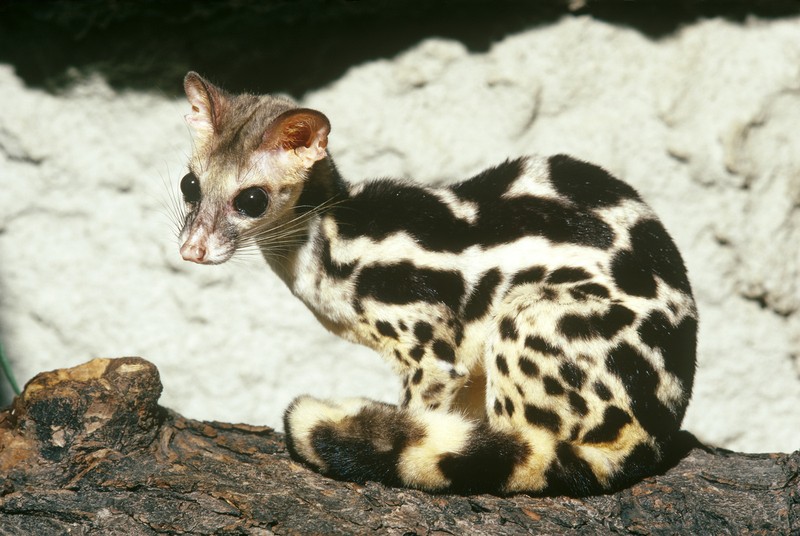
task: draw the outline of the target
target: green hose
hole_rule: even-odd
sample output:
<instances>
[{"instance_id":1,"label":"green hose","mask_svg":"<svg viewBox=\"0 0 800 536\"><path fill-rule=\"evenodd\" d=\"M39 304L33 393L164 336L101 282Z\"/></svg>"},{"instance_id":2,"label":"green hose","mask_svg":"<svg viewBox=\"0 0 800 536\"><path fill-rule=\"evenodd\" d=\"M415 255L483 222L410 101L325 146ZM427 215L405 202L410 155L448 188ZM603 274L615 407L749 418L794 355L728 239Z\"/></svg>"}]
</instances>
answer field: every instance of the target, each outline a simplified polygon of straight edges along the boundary
<instances>
[{"instance_id":1,"label":"green hose","mask_svg":"<svg viewBox=\"0 0 800 536\"><path fill-rule=\"evenodd\" d=\"M0 343L0 367L7 379L16 395L19 395L21 391L20 390L11 368L10 364L3 350L2 343Z\"/></svg>"}]
</instances>

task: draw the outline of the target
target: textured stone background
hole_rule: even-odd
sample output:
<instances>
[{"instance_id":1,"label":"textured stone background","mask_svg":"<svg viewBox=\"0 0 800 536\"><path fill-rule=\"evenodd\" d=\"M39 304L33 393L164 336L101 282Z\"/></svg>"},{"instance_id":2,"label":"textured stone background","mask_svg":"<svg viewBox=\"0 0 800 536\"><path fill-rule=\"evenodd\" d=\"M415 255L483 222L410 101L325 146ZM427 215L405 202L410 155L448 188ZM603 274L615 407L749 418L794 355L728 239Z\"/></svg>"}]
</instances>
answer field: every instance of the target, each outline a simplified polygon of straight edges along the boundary
<instances>
[{"instance_id":1,"label":"textured stone background","mask_svg":"<svg viewBox=\"0 0 800 536\"><path fill-rule=\"evenodd\" d=\"M508 2L444 2L434 9L413 1L359 8L349 3L271 5L234 10L223 3L107 3L97 0L76 11L55 2L36 12L17 3L0 6L0 336L21 382L43 370L73 365L95 356L142 355L159 366L164 384L163 403L191 417L279 426L282 410L294 396L307 391L322 396L364 395L393 402L400 386L376 355L328 335L256 257L217 267L199 267L180 261L167 208L191 145L182 118L188 108L179 93L182 73L192 67L232 91L285 91L328 114L333 126L330 147L342 172L351 180L390 175L434 181L467 176L508 157L531 153L568 152L600 164L633 184L656 209L684 253L701 310L700 370L685 427L705 441L743 451L790 451L800 447L800 103L800 17L792 13L795 2L757 3L753 15L736 6L664 12L638 4L551 2L535 9Z\"/></svg>"}]
</instances>

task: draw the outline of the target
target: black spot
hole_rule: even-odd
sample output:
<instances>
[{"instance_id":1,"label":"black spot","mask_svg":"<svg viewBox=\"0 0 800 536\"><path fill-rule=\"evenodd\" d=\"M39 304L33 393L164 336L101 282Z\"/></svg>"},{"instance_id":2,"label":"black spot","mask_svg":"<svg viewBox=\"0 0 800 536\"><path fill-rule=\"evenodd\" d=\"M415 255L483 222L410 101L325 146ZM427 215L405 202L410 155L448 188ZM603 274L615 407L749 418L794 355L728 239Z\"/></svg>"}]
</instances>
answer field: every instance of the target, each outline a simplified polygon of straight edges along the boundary
<instances>
[{"instance_id":1,"label":"black spot","mask_svg":"<svg viewBox=\"0 0 800 536\"><path fill-rule=\"evenodd\" d=\"M656 293L655 275L659 277L670 286L691 296L691 288L683 261L677 248L671 238L661 224L655 220L647 220L637 223L630 231L631 249L618 252L612 263L612 274L617 285L621 290L631 295L647 297L654 297Z\"/></svg>"},{"instance_id":2,"label":"black spot","mask_svg":"<svg viewBox=\"0 0 800 536\"><path fill-rule=\"evenodd\" d=\"M501 279L500 270L495 268L485 272L471 293L464 307L463 317L466 322L472 321L483 317L487 312L493 300L496 289Z\"/></svg>"},{"instance_id":3,"label":"black spot","mask_svg":"<svg viewBox=\"0 0 800 536\"><path fill-rule=\"evenodd\" d=\"M402 363L404 360L402 355L400 351L396 349L394 349L393 352L395 358Z\"/></svg>"},{"instance_id":4,"label":"black spot","mask_svg":"<svg viewBox=\"0 0 800 536\"><path fill-rule=\"evenodd\" d=\"M553 395L555 396L563 394L565 392L563 387L559 381L555 378L551 376L547 375L543 377L543 381L545 392L549 395Z\"/></svg>"},{"instance_id":5,"label":"black spot","mask_svg":"<svg viewBox=\"0 0 800 536\"><path fill-rule=\"evenodd\" d=\"M652 298L656 296L657 287L651 268L641 263L639 258L630 250L621 250L615 256L612 262L612 274L618 288L624 292L631 295Z\"/></svg>"},{"instance_id":6,"label":"black spot","mask_svg":"<svg viewBox=\"0 0 800 536\"><path fill-rule=\"evenodd\" d=\"M462 452L443 455L438 464L438 468L451 483L450 492L465 494L488 492L498 493L511 475L515 467L524 462L528 456L529 452L525 444L512 435L494 430L485 422L477 425L464 444L465 448Z\"/></svg>"},{"instance_id":7,"label":"black spot","mask_svg":"<svg viewBox=\"0 0 800 536\"><path fill-rule=\"evenodd\" d=\"M518 362L519 367L522 372L527 376L532 377L537 377L539 374L539 369L538 365L525 356L520 356Z\"/></svg>"},{"instance_id":8,"label":"black spot","mask_svg":"<svg viewBox=\"0 0 800 536\"><path fill-rule=\"evenodd\" d=\"M609 371L619 377L628 394L631 401L631 408L635 417L647 433L657 438L665 438L672 434L678 427L679 422L675 415L661 403L656 394L660 379L657 371L638 351L625 342L612 350L606 358L606 365Z\"/></svg>"},{"instance_id":9,"label":"black spot","mask_svg":"<svg viewBox=\"0 0 800 536\"><path fill-rule=\"evenodd\" d=\"M403 400L401 404L403 407L407 407L409 404L411 400L412 396L410 389L406 388L404 392L404 396Z\"/></svg>"},{"instance_id":10,"label":"black spot","mask_svg":"<svg viewBox=\"0 0 800 536\"><path fill-rule=\"evenodd\" d=\"M413 359L418 362L420 361L424 354L424 347L419 345L418 345L414 347L409 351L409 356Z\"/></svg>"},{"instance_id":11,"label":"black spot","mask_svg":"<svg viewBox=\"0 0 800 536\"><path fill-rule=\"evenodd\" d=\"M434 382L424 391L423 396L426 399L433 398L440 394L444 388L445 384L438 382Z\"/></svg>"},{"instance_id":12,"label":"black spot","mask_svg":"<svg viewBox=\"0 0 800 536\"><path fill-rule=\"evenodd\" d=\"M672 287L681 291L688 295L692 293L685 266L678 250L672 239L662 225L656 219L637 223L631 231L631 241L637 256L646 258L656 274Z\"/></svg>"},{"instance_id":13,"label":"black spot","mask_svg":"<svg viewBox=\"0 0 800 536\"><path fill-rule=\"evenodd\" d=\"M696 364L697 320L693 317L687 317L677 326L673 326L664 313L655 310L640 325L638 331L642 341L652 348L661 350L665 370L675 375L682 381L687 392L691 392Z\"/></svg>"},{"instance_id":14,"label":"black spot","mask_svg":"<svg viewBox=\"0 0 800 536\"><path fill-rule=\"evenodd\" d=\"M588 462L577 454L572 446L565 442L560 442L556 448L556 462L549 467L545 475L548 483L547 493L553 495L584 496L602 493L602 487Z\"/></svg>"},{"instance_id":15,"label":"black spot","mask_svg":"<svg viewBox=\"0 0 800 536\"><path fill-rule=\"evenodd\" d=\"M585 416L588 412L588 407L586 402L584 398L575 391L570 391L568 395L568 400L573 411L575 413L580 416Z\"/></svg>"},{"instance_id":16,"label":"black spot","mask_svg":"<svg viewBox=\"0 0 800 536\"><path fill-rule=\"evenodd\" d=\"M608 401L612 398L612 394L608 387L604 383L596 381L593 386L595 392L600 399L604 401Z\"/></svg>"},{"instance_id":17,"label":"black spot","mask_svg":"<svg viewBox=\"0 0 800 536\"><path fill-rule=\"evenodd\" d=\"M440 359L449 363L455 363L455 353L451 345L445 341L440 339L438 339L433 342L432 349L435 355Z\"/></svg>"},{"instance_id":18,"label":"black spot","mask_svg":"<svg viewBox=\"0 0 800 536\"><path fill-rule=\"evenodd\" d=\"M619 304L613 304L605 315L598 318L597 327L600 334L606 338L610 338L623 328L631 324L635 320L636 315L631 309Z\"/></svg>"},{"instance_id":19,"label":"black spot","mask_svg":"<svg viewBox=\"0 0 800 536\"><path fill-rule=\"evenodd\" d=\"M582 387L586 379L586 373L574 363L570 361L564 361L559 368L559 372L562 378L569 385L574 388L579 389Z\"/></svg>"},{"instance_id":20,"label":"black spot","mask_svg":"<svg viewBox=\"0 0 800 536\"><path fill-rule=\"evenodd\" d=\"M495 400L494 407L494 411L496 415L501 415L503 411L503 407L501 402L499 400Z\"/></svg>"},{"instance_id":21,"label":"black spot","mask_svg":"<svg viewBox=\"0 0 800 536\"><path fill-rule=\"evenodd\" d=\"M594 296L600 298L610 298L610 291L603 285L596 283L586 283L574 287L570 289L570 293L573 297L575 299L580 301L585 299L589 296Z\"/></svg>"},{"instance_id":22,"label":"black spot","mask_svg":"<svg viewBox=\"0 0 800 536\"><path fill-rule=\"evenodd\" d=\"M499 199L487 204L485 214L482 207L481 228L482 244L494 245L500 236L504 237L501 242L506 242L527 236L541 236L554 243L562 244L567 243L606 250L613 245L615 234L610 226L597 216L551 199L524 196L507 199Z\"/></svg>"},{"instance_id":23,"label":"black spot","mask_svg":"<svg viewBox=\"0 0 800 536\"><path fill-rule=\"evenodd\" d=\"M591 278L591 275L585 269L577 267L562 267L551 272L547 278L547 282L553 284L560 284L580 281Z\"/></svg>"},{"instance_id":24,"label":"black spot","mask_svg":"<svg viewBox=\"0 0 800 536\"><path fill-rule=\"evenodd\" d=\"M696 365L697 319L693 317L686 317L677 327L668 341L663 341L662 350L665 370L673 374L682 380L687 393L691 393Z\"/></svg>"},{"instance_id":25,"label":"black spot","mask_svg":"<svg viewBox=\"0 0 800 536\"><path fill-rule=\"evenodd\" d=\"M524 342L526 347L537 352L545 355L556 356L561 355L561 350L544 339L540 337L532 335L527 335Z\"/></svg>"},{"instance_id":26,"label":"black spot","mask_svg":"<svg viewBox=\"0 0 800 536\"><path fill-rule=\"evenodd\" d=\"M559 294L552 286L546 286L541 288L540 297L542 300L553 301L559 298Z\"/></svg>"},{"instance_id":27,"label":"black spot","mask_svg":"<svg viewBox=\"0 0 800 536\"><path fill-rule=\"evenodd\" d=\"M564 315L559 322L558 327L559 331L569 340L580 339L589 339L597 337L609 339L625 327L631 324L635 319L635 313L623 305L613 304L605 314L583 316L574 314Z\"/></svg>"},{"instance_id":28,"label":"black spot","mask_svg":"<svg viewBox=\"0 0 800 536\"><path fill-rule=\"evenodd\" d=\"M333 261L331 255L331 247L330 243L326 238L322 242L322 246L321 259L323 268L329 276L335 279L343 279L349 277L353 272L356 266L356 263L351 263L341 264Z\"/></svg>"},{"instance_id":29,"label":"black spot","mask_svg":"<svg viewBox=\"0 0 800 536\"><path fill-rule=\"evenodd\" d=\"M505 376L509 376L509 370L507 362L505 357L501 354L496 354L496 366L500 373Z\"/></svg>"},{"instance_id":30,"label":"black spot","mask_svg":"<svg viewBox=\"0 0 800 536\"><path fill-rule=\"evenodd\" d=\"M561 425L561 419L558 414L550 410L529 404L525 404L524 409L526 420L532 425L541 427L557 433L560 429Z\"/></svg>"},{"instance_id":31,"label":"black spot","mask_svg":"<svg viewBox=\"0 0 800 536\"><path fill-rule=\"evenodd\" d=\"M583 440L587 443L610 443L617 439L622 428L632 422L631 416L626 412L615 406L609 406L604 410L603 420L601 423L586 433Z\"/></svg>"},{"instance_id":32,"label":"black spot","mask_svg":"<svg viewBox=\"0 0 800 536\"><path fill-rule=\"evenodd\" d=\"M381 335L395 339L397 339L398 335L396 331L392 325L388 322L384 321L377 321L375 325L378 331Z\"/></svg>"},{"instance_id":33,"label":"black spot","mask_svg":"<svg viewBox=\"0 0 800 536\"><path fill-rule=\"evenodd\" d=\"M663 312L658 310L653 312L646 318L642 321L638 329L638 333L642 341L652 348L661 349L663 341L669 338L674 328L674 326Z\"/></svg>"},{"instance_id":34,"label":"black spot","mask_svg":"<svg viewBox=\"0 0 800 536\"><path fill-rule=\"evenodd\" d=\"M573 314L569 314L562 317L558 323L558 329L560 333L570 340L581 338L586 339L592 338L595 334L592 323L593 317Z\"/></svg>"},{"instance_id":35,"label":"black spot","mask_svg":"<svg viewBox=\"0 0 800 536\"><path fill-rule=\"evenodd\" d=\"M516 273L513 277L512 282L512 286L520 285L522 284L537 283L543 280L545 273L545 268L541 266L535 266Z\"/></svg>"},{"instance_id":36,"label":"black spot","mask_svg":"<svg viewBox=\"0 0 800 536\"><path fill-rule=\"evenodd\" d=\"M415 372L411 379L411 383L415 385L416 385L420 384L423 377L423 370L422 368L418 368Z\"/></svg>"},{"instance_id":37,"label":"black spot","mask_svg":"<svg viewBox=\"0 0 800 536\"><path fill-rule=\"evenodd\" d=\"M393 264L380 264L364 267L357 278L356 291L359 297L369 297L385 303L402 305L415 302L423 302L435 304L444 304L452 310L458 310L459 304L464 292L464 282L459 272L419 268L409 261Z\"/></svg>"},{"instance_id":38,"label":"black spot","mask_svg":"<svg viewBox=\"0 0 800 536\"><path fill-rule=\"evenodd\" d=\"M473 178L453 186L452 189L460 198L478 202L488 199L498 199L507 191L511 184L521 176L523 169L523 159L508 160L497 166L485 170Z\"/></svg>"},{"instance_id":39,"label":"black spot","mask_svg":"<svg viewBox=\"0 0 800 536\"><path fill-rule=\"evenodd\" d=\"M631 451L625 458L619 470L614 476L609 484L610 491L617 490L628 487L648 476L655 474L659 469L661 461L659 453L651 446L647 444L641 443L634 447Z\"/></svg>"},{"instance_id":40,"label":"black spot","mask_svg":"<svg viewBox=\"0 0 800 536\"><path fill-rule=\"evenodd\" d=\"M391 234L402 232L409 234L423 248L438 251L461 251L469 241L464 238L469 234L469 223L455 217L447 205L432 193L421 187L387 179L367 182L361 191L337 206L336 214L340 233L343 237L351 239L366 236L378 241L383 240Z\"/></svg>"},{"instance_id":41,"label":"black spot","mask_svg":"<svg viewBox=\"0 0 800 536\"><path fill-rule=\"evenodd\" d=\"M403 321L399 321L398 324L398 326L399 330L404 332L407 331L407 326Z\"/></svg>"},{"instance_id":42,"label":"black spot","mask_svg":"<svg viewBox=\"0 0 800 536\"><path fill-rule=\"evenodd\" d=\"M509 340L516 341L519 335L515 323L513 319L509 317L503 317L500 322L500 333L503 338Z\"/></svg>"},{"instance_id":43,"label":"black spot","mask_svg":"<svg viewBox=\"0 0 800 536\"><path fill-rule=\"evenodd\" d=\"M464 334L463 324L459 323L453 328L454 332L454 343L456 347L460 346L463 340Z\"/></svg>"},{"instance_id":44,"label":"black spot","mask_svg":"<svg viewBox=\"0 0 800 536\"><path fill-rule=\"evenodd\" d=\"M515 411L515 407L512 400L508 397L505 397L504 404L506 412L510 418L511 417L512 417Z\"/></svg>"},{"instance_id":45,"label":"black spot","mask_svg":"<svg viewBox=\"0 0 800 536\"><path fill-rule=\"evenodd\" d=\"M419 344L423 345L432 339L433 335L433 330L432 326L428 323L423 321L417 321L414 326L414 334Z\"/></svg>"},{"instance_id":46,"label":"black spot","mask_svg":"<svg viewBox=\"0 0 800 536\"><path fill-rule=\"evenodd\" d=\"M566 155L556 155L549 158L550 174L551 182L558 192L572 201L587 208L595 208L615 205L625 198L639 199L637 192L626 183L615 178L605 170L595 165L578 160Z\"/></svg>"}]
</instances>

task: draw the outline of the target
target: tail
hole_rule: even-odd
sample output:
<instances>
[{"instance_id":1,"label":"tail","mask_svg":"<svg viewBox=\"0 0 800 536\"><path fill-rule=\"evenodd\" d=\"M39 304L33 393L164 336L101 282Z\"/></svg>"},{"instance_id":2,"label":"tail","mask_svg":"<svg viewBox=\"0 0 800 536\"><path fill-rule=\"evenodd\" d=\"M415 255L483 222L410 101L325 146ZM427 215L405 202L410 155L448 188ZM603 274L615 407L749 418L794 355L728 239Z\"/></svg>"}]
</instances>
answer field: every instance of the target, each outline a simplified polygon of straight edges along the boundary
<instances>
[{"instance_id":1,"label":"tail","mask_svg":"<svg viewBox=\"0 0 800 536\"><path fill-rule=\"evenodd\" d=\"M606 491L610 488L628 484L627 480L641 469L651 471L657 454L656 450L643 446L627 458L617 477L601 480L576 447L566 442L554 442L545 436L539 443L510 431L497 430L484 421L475 422L457 414L431 411L409 411L395 406L362 399L351 399L334 402L300 396L287 410L284 418L287 446L292 457L333 478L360 483L376 481L392 486L415 488L431 492L505 494L519 492L581 496Z\"/></svg>"}]
</instances>

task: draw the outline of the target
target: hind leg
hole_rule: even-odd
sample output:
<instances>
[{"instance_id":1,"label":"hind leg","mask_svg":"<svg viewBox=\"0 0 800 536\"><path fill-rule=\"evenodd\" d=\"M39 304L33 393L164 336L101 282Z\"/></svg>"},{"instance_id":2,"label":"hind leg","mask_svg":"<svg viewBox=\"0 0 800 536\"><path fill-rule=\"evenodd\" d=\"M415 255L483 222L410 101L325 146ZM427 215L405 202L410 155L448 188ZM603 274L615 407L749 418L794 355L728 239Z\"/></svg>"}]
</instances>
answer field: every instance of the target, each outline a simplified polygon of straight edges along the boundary
<instances>
[{"instance_id":1,"label":"hind leg","mask_svg":"<svg viewBox=\"0 0 800 536\"><path fill-rule=\"evenodd\" d=\"M490 428L486 422L472 421L460 415L434 411L408 411L391 405L360 399L337 402L322 401L309 397L300 397L292 403L285 415L285 426L290 453L295 458L307 463L322 473L338 479L360 482L371 480L391 485L411 487L430 491L485 492L501 492L514 468L528 456L528 450L515 434L502 432Z\"/></svg>"},{"instance_id":2,"label":"hind leg","mask_svg":"<svg viewBox=\"0 0 800 536\"><path fill-rule=\"evenodd\" d=\"M653 450L654 442L634 417L630 397L618 374L611 371L622 368L638 378L640 386L654 383L643 357L641 363L625 363L637 335L636 312L615 300L592 296L583 296L562 286L543 286L523 289L497 308L496 331L490 339L485 356L487 375L487 415L493 428L517 430L538 454L516 470L509 483L509 490L545 489L550 493L581 495L599 492L614 485L621 472L632 471L631 464L651 464L657 453Z\"/></svg>"}]
</instances>

